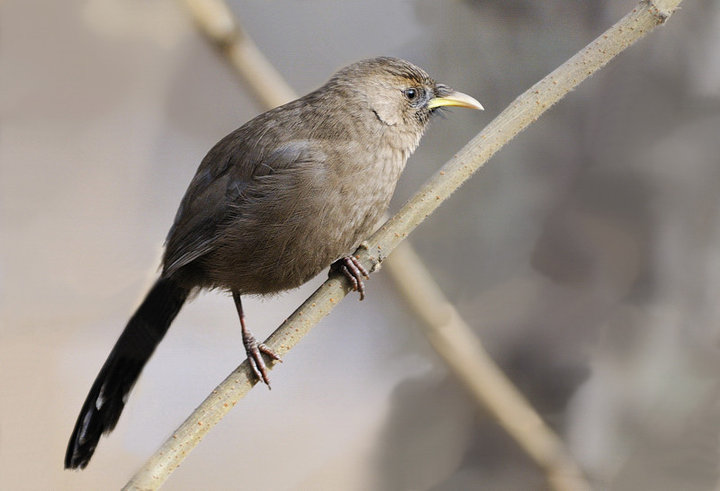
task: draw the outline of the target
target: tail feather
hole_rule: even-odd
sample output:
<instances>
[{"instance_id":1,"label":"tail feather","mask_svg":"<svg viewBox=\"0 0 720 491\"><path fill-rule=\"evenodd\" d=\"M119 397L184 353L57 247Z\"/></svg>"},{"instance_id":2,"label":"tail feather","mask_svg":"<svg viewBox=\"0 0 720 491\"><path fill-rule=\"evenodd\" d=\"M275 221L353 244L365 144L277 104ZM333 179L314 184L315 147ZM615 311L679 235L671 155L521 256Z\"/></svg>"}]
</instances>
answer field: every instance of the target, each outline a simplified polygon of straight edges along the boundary
<instances>
[{"instance_id":1,"label":"tail feather","mask_svg":"<svg viewBox=\"0 0 720 491\"><path fill-rule=\"evenodd\" d=\"M162 339L188 296L189 291L168 278L160 278L152 288L123 331L94 382L80 412L68 445L65 458L65 468L85 468L92 457L101 435L110 433L117 424L128 396L143 368Z\"/></svg>"}]
</instances>

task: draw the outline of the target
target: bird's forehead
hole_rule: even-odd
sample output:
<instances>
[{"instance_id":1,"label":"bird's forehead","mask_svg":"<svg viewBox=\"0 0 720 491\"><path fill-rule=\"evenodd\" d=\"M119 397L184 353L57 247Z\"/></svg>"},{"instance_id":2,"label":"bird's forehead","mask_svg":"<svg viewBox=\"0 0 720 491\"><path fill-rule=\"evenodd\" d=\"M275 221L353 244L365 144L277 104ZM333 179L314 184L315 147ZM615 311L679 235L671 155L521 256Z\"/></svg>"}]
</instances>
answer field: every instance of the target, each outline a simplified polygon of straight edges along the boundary
<instances>
[{"instance_id":1,"label":"bird's forehead","mask_svg":"<svg viewBox=\"0 0 720 491\"><path fill-rule=\"evenodd\" d=\"M395 58L382 57L374 59L363 60L347 67L339 72L335 77L347 77L356 81L364 80L370 83L382 82L383 85L402 86L425 85L433 85L434 81L424 70L408 62Z\"/></svg>"},{"instance_id":2,"label":"bird's forehead","mask_svg":"<svg viewBox=\"0 0 720 491\"><path fill-rule=\"evenodd\" d=\"M402 73L398 72L378 71L365 78L361 84L370 88L395 91L393 90L403 90L414 87L426 87L432 90L436 84L428 77L418 73L406 72Z\"/></svg>"},{"instance_id":3,"label":"bird's forehead","mask_svg":"<svg viewBox=\"0 0 720 491\"><path fill-rule=\"evenodd\" d=\"M394 65L390 64L382 67L377 73L391 83L399 85L431 85L433 82L429 75L419 68L409 64L403 63L405 64Z\"/></svg>"},{"instance_id":4,"label":"bird's forehead","mask_svg":"<svg viewBox=\"0 0 720 491\"><path fill-rule=\"evenodd\" d=\"M424 86L428 86L433 84L429 77L425 77L409 75L395 75L391 74L382 78L384 78L384 82L389 85L395 87L405 87Z\"/></svg>"}]
</instances>

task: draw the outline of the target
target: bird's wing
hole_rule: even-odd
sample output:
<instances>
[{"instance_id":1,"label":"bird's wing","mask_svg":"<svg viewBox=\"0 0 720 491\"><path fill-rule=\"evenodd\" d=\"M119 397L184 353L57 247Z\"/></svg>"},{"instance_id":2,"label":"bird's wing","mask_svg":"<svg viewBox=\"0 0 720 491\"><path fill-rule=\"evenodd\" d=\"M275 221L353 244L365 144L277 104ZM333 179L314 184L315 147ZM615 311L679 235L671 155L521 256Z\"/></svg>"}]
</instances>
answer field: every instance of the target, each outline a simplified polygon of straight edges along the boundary
<instances>
[{"instance_id":1,"label":"bird's wing","mask_svg":"<svg viewBox=\"0 0 720 491\"><path fill-rule=\"evenodd\" d=\"M229 171L234 163L238 168L236 172L246 174L246 181L251 178L253 169L250 160L237 158L237 154L242 152L243 140L243 127L219 141L207 154L199 167L180 204L173 224L166 238L163 266L164 274L169 275L212 250L218 228L225 219L226 211L224 195Z\"/></svg>"},{"instance_id":2,"label":"bird's wing","mask_svg":"<svg viewBox=\"0 0 720 491\"><path fill-rule=\"evenodd\" d=\"M301 162L312 160L314 146L311 140L293 140L280 145L275 144L279 139L280 128L274 127L262 134L255 134L245 125L224 138L214 146L203 160L180 205L173 225L168 234L163 262L165 275L169 275L212 251L225 228L243 212L243 207L257 186L258 180L281 170L289 169Z\"/></svg>"}]
</instances>

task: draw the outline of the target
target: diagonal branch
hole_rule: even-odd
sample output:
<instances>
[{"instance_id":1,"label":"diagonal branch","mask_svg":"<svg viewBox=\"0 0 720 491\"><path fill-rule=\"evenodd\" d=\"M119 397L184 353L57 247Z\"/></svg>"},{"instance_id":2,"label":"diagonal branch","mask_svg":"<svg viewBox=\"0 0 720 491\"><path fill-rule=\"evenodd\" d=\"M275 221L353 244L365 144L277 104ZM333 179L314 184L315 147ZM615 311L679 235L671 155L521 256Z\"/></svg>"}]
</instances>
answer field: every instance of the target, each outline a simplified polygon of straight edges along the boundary
<instances>
[{"instance_id":1,"label":"diagonal branch","mask_svg":"<svg viewBox=\"0 0 720 491\"><path fill-rule=\"evenodd\" d=\"M642 0L634 9L599 37L570 59L520 96L437 172L401 210L378 230L356 254L362 264L370 271L377 269L382 260L399 245L401 241L507 142L537 119L545 111L581 82L608 63L615 56L667 20L682 0ZM148 461L128 483L124 489L158 489L203 437L256 383L246 360L221 383ZM349 287L337 277L332 277L321 286L265 341L280 357L297 344L319 320L326 316L349 291Z\"/></svg>"},{"instance_id":2,"label":"diagonal branch","mask_svg":"<svg viewBox=\"0 0 720 491\"><path fill-rule=\"evenodd\" d=\"M388 259L385 265L398 290L411 308L412 313L423 323L422 333L453 375L458 379L480 408L488 411L492 416L545 473L552 488L558 491L587 489L582 473L566 449L562 441L542 419L492 359L471 328L447 299L409 243L404 241ZM264 105L270 108L297 97L236 21L223 0L185 0L203 33L222 50L226 58Z\"/></svg>"},{"instance_id":3,"label":"diagonal branch","mask_svg":"<svg viewBox=\"0 0 720 491\"><path fill-rule=\"evenodd\" d=\"M471 396L481 410L486 410L534 461L544 472L552 488L558 491L589 489L579 468L565 447L561 439L542 419L485 350L477 336L448 300L408 241L397 248L384 264L391 278L411 309L412 314L422 322L422 332L439 357ZM261 53L252 40L234 19L224 0L185 0L203 33L222 50L226 57L261 102L270 108L297 97Z\"/></svg>"}]
</instances>

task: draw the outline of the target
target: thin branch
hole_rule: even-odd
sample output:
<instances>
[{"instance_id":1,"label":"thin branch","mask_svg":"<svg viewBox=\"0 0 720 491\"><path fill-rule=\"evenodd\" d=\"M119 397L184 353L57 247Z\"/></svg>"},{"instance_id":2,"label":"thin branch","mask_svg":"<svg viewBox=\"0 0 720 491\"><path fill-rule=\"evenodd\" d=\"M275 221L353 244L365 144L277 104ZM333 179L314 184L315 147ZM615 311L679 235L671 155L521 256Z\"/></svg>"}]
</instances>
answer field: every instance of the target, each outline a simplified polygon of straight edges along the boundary
<instances>
[{"instance_id":1,"label":"thin branch","mask_svg":"<svg viewBox=\"0 0 720 491\"><path fill-rule=\"evenodd\" d=\"M260 51L252 40L235 21L229 7L221 0L184 0L194 19L203 33L222 49L231 62L234 68L239 72L262 103L269 108L274 108L298 97L293 90Z\"/></svg>"},{"instance_id":2,"label":"thin branch","mask_svg":"<svg viewBox=\"0 0 720 491\"><path fill-rule=\"evenodd\" d=\"M580 469L567 451L563 442L542 419L492 359L474 332L444 295L426 269L417 265L422 264L406 240L399 245L385 264L391 275L398 289L412 307L415 314L424 321L424 334L455 376L460 381L480 407L484 407L544 472L551 488L557 491L577 491L590 489Z\"/></svg>"},{"instance_id":3,"label":"thin branch","mask_svg":"<svg viewBox=\"0 0 720 491\"><path fill-rule=\"evenodd\" d=\"M414 313L424 324L423 332L432 346L454 375L473 397L480 408L487 410L545 472L552 487L558 491L588 488L580 470L566 450L561 440L546 424L485 351L475 334L447 299L409 243L404 241L393 253L385 264L392 279ZM261 101L270 108L297 97L235 20L224 2L217 0L188 0L188 4L202 31L223 50L229 61Z\"/></svg>"},{"instance_id":4,"label":"thin branch","mask_svg":"<svg viewBox=\"0 0 720 491\"><path fill-rule=\"evenodd\" d=\"M408 242L403 242L385 262L388 272L414 314L424 323L422 331L440 358L471 395L481 409L487 410L545 473L551 486L558 491L584 489L588 488L579 468L565 448L562 441L542 419L486 352L470 327L446 298L419 257ZM256 47L252 40L232 17L225 3L220 0L188 0L191 10L202 31L223 50L229 61L261 101L269 108L297 97ZM252 56L238 56L238 53L252 53Z\"/></svg>"},{"instance_id":5,"label":"thin branch","mask_svg":"<svg viewBox=\"0 0 720 491\"><path fill-rule=\"evenodd\" d=\"M375 270L409 233L506 143L535 120L563 96L625 49L667 20L682 0L643 0L626 16L578 53L519 97L438 171L402 209L379 229L356 254L367 270ZM246 360L221 383L148 461L128 483L124 489L158 489L202 438L252 387L256 382ZM333 276L322 285L266 340L266 344L281 356L294 347L320 319L326 316L349 291L344 282ZM544 449L541 453L552 456L552 449Z\"/></svg>"}]
</instances>

